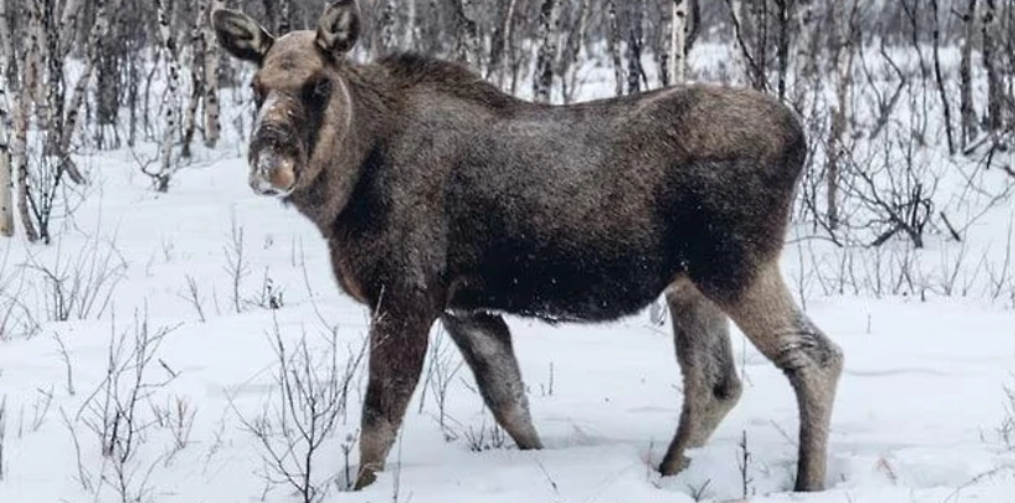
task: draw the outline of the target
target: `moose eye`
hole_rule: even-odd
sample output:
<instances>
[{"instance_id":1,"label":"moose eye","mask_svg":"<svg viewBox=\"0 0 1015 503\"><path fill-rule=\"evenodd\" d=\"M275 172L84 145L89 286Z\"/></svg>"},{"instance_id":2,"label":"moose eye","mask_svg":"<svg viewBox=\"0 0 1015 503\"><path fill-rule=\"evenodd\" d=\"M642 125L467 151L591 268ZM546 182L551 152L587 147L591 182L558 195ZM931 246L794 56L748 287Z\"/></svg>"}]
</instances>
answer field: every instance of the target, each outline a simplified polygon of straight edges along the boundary
<instances>
[{"instance_id":1,"label":"moose eye","mask_svg":"<svg viewBox=\"0 0 1015 503\"><path fill-rule=\"evenodd\" d=\"M320 104L324 102L329 98L331 91L331 81L323 77L312 80L305 85L301 91L302 99L309 104Z\"/></svg>"}]
</instances>

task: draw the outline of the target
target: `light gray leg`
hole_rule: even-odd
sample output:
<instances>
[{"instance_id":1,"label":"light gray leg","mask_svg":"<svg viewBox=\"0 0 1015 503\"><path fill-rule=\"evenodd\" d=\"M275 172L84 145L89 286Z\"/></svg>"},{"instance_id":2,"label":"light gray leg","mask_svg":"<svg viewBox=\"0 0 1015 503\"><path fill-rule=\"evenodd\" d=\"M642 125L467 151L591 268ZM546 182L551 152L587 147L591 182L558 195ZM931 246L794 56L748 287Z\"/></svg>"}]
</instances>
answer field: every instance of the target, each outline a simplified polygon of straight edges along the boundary
<instances>
[{"instance_id":1,"label":"light gray leg","mask_svg":"<svg viewBox=\"0 0 1015 503\"><path fill-rule=\"evenodd\" d=\"M673 475L687 466L686 449L703 446L720 422L738 401L741 393L741 384L736 372L730 342L727 316L713 303L707 299L690 282L682 281L673 285L666 293L673 326L677 359L680 365L684 382L684 398L682 411L677 431L660 466L660 472L664 475Z\"/></svg>"},{"instance_id":2,"label":"light gray leg","mask_svg":"<svg viewBox=\"0 0 1015 503\"><path fill-rule=\"evenodd\" d=\"M483 399L498 423L513 439L520 449L537 449L543 447L532 424L523 383L517 361L513 352L509 329L501 316L478 313L464 315L445 314L442 318L444 326L460 350L466 362L472 370Z\"/></svg>"},{"instance_id":3,"label":"light gray leg","mask_svg":"<svg viewBox=\"0 0 1015 503\"><path fill-rule=\"evenodd\" d=\"M752 284L733 300L725 302L723 307L757 348L787 375L796 393L800 419L798 469L795 490L800 491L815 491L823 489L826 475L827 446L832 409L839 377L843 367L842 351L830 340L801 312L784 283L776 262L761 269Z\"/></svg>"}]
</instances>

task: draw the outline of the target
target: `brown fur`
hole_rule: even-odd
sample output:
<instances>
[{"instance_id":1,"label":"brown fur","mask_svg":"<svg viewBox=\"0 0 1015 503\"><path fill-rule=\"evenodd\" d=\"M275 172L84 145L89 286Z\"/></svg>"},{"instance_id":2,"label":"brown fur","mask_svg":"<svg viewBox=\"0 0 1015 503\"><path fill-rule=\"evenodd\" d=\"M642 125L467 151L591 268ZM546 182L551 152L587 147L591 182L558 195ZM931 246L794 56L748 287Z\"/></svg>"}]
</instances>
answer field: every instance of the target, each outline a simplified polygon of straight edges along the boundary
<instances>
[{"instance_id":1,"label":"brown fur","mask_svg":"<svg viewBox=\"0 0 1015 503\"><path fill-rule=\"evenodd\" d=\"M362 421L358 487L368 484L383 466L420 375L431 325L440 318L472 368L487 405L521 449L541 446L531 421L507 326L498 312L534 316L550 321L596 322L636 313L668 289L678 360L684 374L686 395L678 431L660 468L667 475L683 467L685 449L702 445L741 393L728 343L728 314L763 352L786 372L799 398L801 421L798 490L815 490L823 487L830 412L842 360L840 351L797 308L782 283L777 267L793 193L807 151L796 117L776 101L753 91L708 86L680 87L562 107L527 103L505 94L461 66L421 56L397 55L361 66L344 58L359 30L354 0L339 0L326 10L316 31L293 32L275 40L249 18L234 11L216 11L214 19L221 45L235 55L260 65L254 84L261 113L250 145L251 183L255 190L279 195L315 223L329 244L334 272L343 290L373 310L368 384Z\"/></svg>"}]
</instances>

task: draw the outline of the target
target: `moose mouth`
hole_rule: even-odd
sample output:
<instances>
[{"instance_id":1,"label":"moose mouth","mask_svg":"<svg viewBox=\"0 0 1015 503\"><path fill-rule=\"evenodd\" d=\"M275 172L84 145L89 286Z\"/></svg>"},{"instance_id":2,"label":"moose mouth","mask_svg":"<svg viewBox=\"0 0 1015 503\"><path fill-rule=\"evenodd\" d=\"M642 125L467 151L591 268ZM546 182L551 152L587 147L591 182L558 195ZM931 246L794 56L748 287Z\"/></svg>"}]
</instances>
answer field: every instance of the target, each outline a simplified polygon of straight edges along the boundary
<instances>
[{"instance_id":1,"label":"moose mouth","mask_svg":"<svg viewBox=\"0 0 1015 503\"><path fill-rule=\"evenodd\" d=\"M294 157L265 149L258 153L252 163L249 183L254 192L260 195L283 197L290 195L296 184L296 162Z\"/></svg>"}]
</instances>

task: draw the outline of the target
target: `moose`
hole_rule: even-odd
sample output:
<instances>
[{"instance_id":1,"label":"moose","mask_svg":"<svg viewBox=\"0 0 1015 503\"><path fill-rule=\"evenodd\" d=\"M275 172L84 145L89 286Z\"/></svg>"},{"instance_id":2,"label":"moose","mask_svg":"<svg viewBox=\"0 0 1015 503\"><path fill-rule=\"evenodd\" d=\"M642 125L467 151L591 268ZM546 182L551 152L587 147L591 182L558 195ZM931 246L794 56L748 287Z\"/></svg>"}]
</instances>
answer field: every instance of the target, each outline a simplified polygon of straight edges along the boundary
<instances>
[{"instance_id":1,"label":"moose","mask_svg":"<svg viewBox=\"0 0 1015 503\"><path fill-rule=\"evenodd\" d=\"M327 242L334 275L344 292L370 309L368 379L361 420L357 489L372 483L383 468L420 377L432 325L439 319L471 369L485 403L519 449L540 449L505 315L532 317L550 322L602 322L636 314L664 294L671 314L676 356L682 373L684 398L678 427L658 470L667 476L687 467L686 450L702 446L742 394L728 335L730 318L765 356L785 372L795 392L799 411L798 492L824 488L830 418L843 359L841 350L809 320L793 300L778 267L794 193L808 150L802 129L792 112L775 100L755 91L710 85L688 85L569 105L536 104L510 96L461 65L411 53L387 55L372 63L356 63L349 56L362 27L355 0L338 0L325 7L315 30L293 31L276 38L245 13L216 9L211 17L219 44L234 57L257 64L252 86L257 113L249 144L249 184L255 192L279 198L313 221Z\"/></svg>"}]
</instances>

